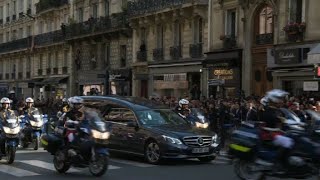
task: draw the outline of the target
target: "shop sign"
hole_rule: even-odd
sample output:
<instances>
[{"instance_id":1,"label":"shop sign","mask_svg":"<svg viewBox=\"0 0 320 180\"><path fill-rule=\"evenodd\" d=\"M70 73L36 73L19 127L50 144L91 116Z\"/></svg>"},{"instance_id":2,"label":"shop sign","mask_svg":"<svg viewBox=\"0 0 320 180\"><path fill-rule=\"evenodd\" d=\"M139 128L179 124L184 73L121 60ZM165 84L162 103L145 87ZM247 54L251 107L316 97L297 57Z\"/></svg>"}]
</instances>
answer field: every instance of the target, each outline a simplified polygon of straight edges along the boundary
<instances>
[{"instance_id":1,"label":"shop sign","mask_svg":"<svg viewBox=\"0 0 320 180\"><path fill-rule=\"evenodd\" d=\"M293 64L300 63L301 61L301 48L298 48L294 49L286 49L276 50L275 53L275 63L278 64Z\"/></svg>"},{"instance_id":2,"label":"shop sign","mask_svg":"<svg viewBox=\"0 0 320 180\"><path fill-rule=\"evenodd\" d=\"M305 81L307 82L303 82L303 90L306 91L319 91L319 82L317 81Z\"/></svg>"},{"instance_id":3,"label":"shop sign","mask_svg":"<svg viewBox=\"0 0 320 180\"><path fill-rule=\"evenodd\" d=\"M213 72L212 72L214 76L216 79L231 80L233 79L234 73L233 69L213 69Z\"/></svg>"},{"instance_id":4,"label":"shop sign","mask_svg":"<svg viewBox=\"0 0 320 180\"><path fill-rule=\"evenodd\" d=\"M110 74L109 79L110 80L120 79L122 76L119 74Z\"/></svg>"}]
</instances>

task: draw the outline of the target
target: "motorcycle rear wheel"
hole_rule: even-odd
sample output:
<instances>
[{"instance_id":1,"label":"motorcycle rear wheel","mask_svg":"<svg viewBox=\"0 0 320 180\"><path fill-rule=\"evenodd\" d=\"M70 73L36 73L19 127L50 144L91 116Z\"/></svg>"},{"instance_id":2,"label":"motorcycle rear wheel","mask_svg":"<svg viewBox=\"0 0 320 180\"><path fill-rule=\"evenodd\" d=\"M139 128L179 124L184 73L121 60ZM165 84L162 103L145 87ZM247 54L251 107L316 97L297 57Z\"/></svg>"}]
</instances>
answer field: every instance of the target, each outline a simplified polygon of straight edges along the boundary
<instances>
[{"instance_id":1,"label":"motorcycle rear wheel","mask_svg":"<svg viewBox=\"0 0 320 180\"><path fill-rule=\"evenodd\" d=\"M255 165L256 164L252 161L240 160L236 160L234 165L234 169L236 174L240 179L245 180L265 180L265 177L263 172L259 171L254 171L253 169Z\"/></svg>"},{"instance_id":2,"label":"motorcycle rear wheel","mask_svg":"<svg viewBox=\"0 0 320 180\"><path fill-rule=\"evenodd\" d=\"M109 163L109 157L103 154L97 154L96 161L94 161L90 162L89 166L89 170L92 175L98 177L99 177L105 174L108 169Z\"/></svg>"}]
</instances>

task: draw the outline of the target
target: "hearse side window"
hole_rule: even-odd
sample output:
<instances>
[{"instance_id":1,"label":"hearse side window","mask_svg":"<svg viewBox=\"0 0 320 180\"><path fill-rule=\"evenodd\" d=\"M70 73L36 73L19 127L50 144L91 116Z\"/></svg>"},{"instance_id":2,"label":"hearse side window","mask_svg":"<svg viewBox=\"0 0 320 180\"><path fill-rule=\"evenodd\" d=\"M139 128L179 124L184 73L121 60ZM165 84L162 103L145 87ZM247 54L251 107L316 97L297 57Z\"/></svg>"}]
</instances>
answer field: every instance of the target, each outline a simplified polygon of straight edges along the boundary
<instances>
[{"instance_id":1,"label":"hearse side window","mask_svg":"<svg viewBox=\"0 0 320 180\"><path fill-rule=\"evenodd\" d=\"M130 110L126 108L112 108L108 114L104 116L106 121L118 123L126 123L131 121L135 121L136 119L134 113Z\"/></svg>"}]
</instances>

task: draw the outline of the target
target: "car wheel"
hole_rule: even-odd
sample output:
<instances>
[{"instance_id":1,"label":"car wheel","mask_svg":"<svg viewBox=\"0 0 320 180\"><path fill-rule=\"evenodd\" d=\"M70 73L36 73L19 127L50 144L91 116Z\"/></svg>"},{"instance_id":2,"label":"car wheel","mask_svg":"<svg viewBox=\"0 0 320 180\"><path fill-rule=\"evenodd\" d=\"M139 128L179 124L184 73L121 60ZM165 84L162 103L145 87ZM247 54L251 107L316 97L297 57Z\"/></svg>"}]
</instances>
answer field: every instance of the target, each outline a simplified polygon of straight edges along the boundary
<instances>
[{"instance_id":1,"label":"car wheel","mask_svg":"<svg viewBox=\"0 0 320 180\"><path fill-rule=\"evenodd\" d=\"M145 146L145 150L144 155L147 162L151 164L159 164L161 160L161 157L160 148L157 142L155 141L150 141L148 142L147 142Z\"/></svg>"},{"instance_id":2,"label":"car wheel","mask_svg":"<svg viewBox=\"0 0 320 180\"><path fill-rule=\"evenodd\" d=\"M208 163L212 161L217 157L215 156L211 156L207 157L200 157L198 158L201 162Z\"/></svg>"}]
</instances>

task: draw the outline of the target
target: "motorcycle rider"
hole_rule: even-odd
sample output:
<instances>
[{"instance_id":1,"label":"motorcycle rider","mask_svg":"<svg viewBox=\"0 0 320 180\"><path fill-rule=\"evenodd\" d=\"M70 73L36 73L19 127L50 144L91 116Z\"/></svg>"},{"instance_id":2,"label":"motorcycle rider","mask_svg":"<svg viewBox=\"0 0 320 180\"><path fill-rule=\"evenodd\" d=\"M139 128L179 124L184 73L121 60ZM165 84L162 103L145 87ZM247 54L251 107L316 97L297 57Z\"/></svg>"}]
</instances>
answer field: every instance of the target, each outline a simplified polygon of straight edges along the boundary
<instances>
[{"instance_id":1,"label":"motorcycle rider","mask_svg":"<svg viewBox=\"0 0 320 180\"><path fill-rule=\"evenodd\" d=\"M70 111L70 107L69 102L67 98L63 98L62 103L62 107L61 111L62 113L66 113Z\"/></svg>"},{"instance_id":2,"label":"motorcycle rider","mask_svg":"<svg viewBox=\"0 0 320 180\"><path fill-rule=\"evenodd\" d=\"M6 119L7 112L8 113L13 113L15 112L11 110L10 107L11 102L9 98L8 98L5 97L0 100L1 105L0 114L1 121L0 122L0 126ZM0 145L1 149L0 154L0 160L1 158L5 153L5 142L2 135L0 133Z\"/></svg>"},{"instance_id":3,"label":"motorcycle rider","mask_svg":"<svg viewBox=\"0 0 320 180\"><path fill-rule=\"evenodd\" d=\"M23 110L24 114L29 115L30 115L31 112L35 111L39 110L38 109L34 107L34 101L31 97L27 97L25 101L26 105Z\"/></svg>"},{"instance_id":4,"label":"motorcycle rider","mask_svg":"<svg viewBox=\"0 0 320 180\"><path fill-rule=\"evenodd\" d=\"M175 110L181 117L186 118L188 115L189 113L190 115L191 111L188 106L189 106L189 101L186 99L181 99L179 102L179 106L176 107Z\"/></svg>"},{"instance_id":5,"label":"motorcycle rider","mask_svg":"<svg viewBox=\"0 0 320 180\"><path fill-rule=\"evenodd\" d=\"M266 106L265 106L261 116L262 120L266 123L266 128L263 128L270 133L273 139L273 144L279 147L280 147L280 149L278 153L279 158L278 159L280 160L278 166L278 173L284 173L285 171L284 167L285 169L288 159L288 155L294 144L294 140L290 138L285 136L281 133L281 129L285 119L283 114L279 108L282 107L286 97L290 94L282 90L275 89L268 92L267 93L265 97Z\"/></svg>"}]
</instances>

